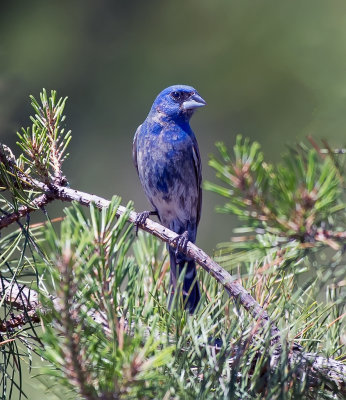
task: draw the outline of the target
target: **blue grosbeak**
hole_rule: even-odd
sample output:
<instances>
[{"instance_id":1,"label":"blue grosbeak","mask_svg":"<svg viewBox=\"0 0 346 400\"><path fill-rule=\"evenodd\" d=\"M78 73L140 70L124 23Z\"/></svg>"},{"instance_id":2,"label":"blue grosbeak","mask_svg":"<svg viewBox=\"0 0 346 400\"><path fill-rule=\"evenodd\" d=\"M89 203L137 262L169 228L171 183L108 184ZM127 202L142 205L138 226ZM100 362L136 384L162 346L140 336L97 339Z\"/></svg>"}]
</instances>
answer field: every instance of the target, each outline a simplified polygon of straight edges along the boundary
<instances>
[{"instance_id":1,"label":"blue grosbeak","mask_svg":"<svg viewBox=\"0 0 346 400\"><path fill-rule=\"evenodd\" d=\"M194 134L189 124L190 119L195 109L207 104L193 87L182 85L174 85L163 90L156 98L146 119L138 128L135 135L133 145L133 159L142 185L147 197L156 211L140 213L136 223L143 224L149 215L156 214L163 225L180 235L177 241L177 251L169 246L170 260L170 282L172 289L170 301L175 290L179 274L186 265L186 271L183 283L183 296L186 308L193 313L200 299L200 291L196 276L196 264L193 260L180 252L189 241L195 243L198 223L200 219L202 199L201 182L201 161L197 142Z\"/></svg>"}]
</instances>

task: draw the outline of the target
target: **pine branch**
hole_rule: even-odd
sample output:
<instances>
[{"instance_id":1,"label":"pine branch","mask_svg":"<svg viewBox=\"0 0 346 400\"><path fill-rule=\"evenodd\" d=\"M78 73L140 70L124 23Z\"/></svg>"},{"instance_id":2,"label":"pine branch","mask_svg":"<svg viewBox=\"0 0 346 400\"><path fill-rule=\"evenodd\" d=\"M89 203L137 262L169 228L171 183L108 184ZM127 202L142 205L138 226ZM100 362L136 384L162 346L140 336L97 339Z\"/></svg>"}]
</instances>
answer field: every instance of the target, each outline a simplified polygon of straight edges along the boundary
<instances>
[{"instance_id":1,"label":"pine branch","mask_svg":"<svg viewBox=\"0 0 346 400\"><path fill-rule=\"evenodd\" d=\"M286 243L297 241L301 243L301 248L312 248L322 244L331 248L336 251L342 249L346 236L345 227L338 226L339 216L346 206L342 200L343 182L342 172L343 168L342 162L334 156L334 152L324 143L328 150L328 155L322 154L317 144L312 142L314 149L308 149L302 143L298 148L290 149L290 153L283 157L283 163L276 165L270 164L264 161L264 156L258 143L252 143L238 135L234 149L234 155L229 153L224 143L217 143L221 161L212 155L209 165L216 170L216 175L221 181L221 185L210 182L204 182L205 189L212 191L226 199L226 203L216 209L220 212L236 215L243 221L243 227L248 233L267 232L273 233L279 239L285 239ZM256 236L244 236L240 242L257 241Z\"/></svg>"},{"instance_id":2,"label":"pine branch","mask_svg":"<svg viewBox=\"0 0 346 400\"><path fill-rule=\"evenodd\" d=\"M24 285L16 284L10 282L4 279L0 279L0 289L1 299L3 299L5 303L9 304L18 311L25 311L22 313L12 317L8 320L0 322L0 332L6 332L22 326L30 322L40 322L40 316L52 312L49 308L43 306L39 299L39 295L37 291ZM91 318L103 327L106 332L110 329L107 325L105 316L98 310L86 310L82 305L82 311L86 311ZM52 306L54 310L60 313L62 312L62 306L59 298L51 296L49 297L52 302Z\"/></svg>"},{"instance_id":3,"label":"pine branch","mask_svg":"<svg viewBox=\"0 0 346 400\"><path fill-rule=\"evenodd\" d=\"M184 253L195 260L198 264L216 279L224 287L227 292L235 301L240 303L255 319L259 319L264 327L269 324L271 328L272 341L274 343L279 340L279 329L271 322L268 314L244 288L225 270L201 249L189 241ZM75 201L82 205L87 206L94 204L98 209L106 208L110 205L110 201L98 196L87 193L70 188L53 184L47 185L37 180L25 176L21 176L22 184L31 188L42 191L44 196L50 201L54 200L68 201L70 202ZM173 243L178 236L176 233L161 225L149 219L147 219L144 225L140 226L139 228L155 236L165 243ZM19 219L18 211L0 218L0 230ZM20 217L24 216L34 211L35 207L27 207L25 206L21 208ZM130 212L128 219L129 223L135 223L137 216L136 212ZM123 206L119 206L117 212L117 217L122 215L128 210Z\"/></svg>"},{"instance_id":4,"label":"pine branch","mask_svg":"<svg viewBox=\"0 0 346 400\"><path fill-rule=\"evenodd\" d=\"M5 302L10 304L18 310L25 310L27 311L16 316L12 316L10 320L4 321L0 324L0 332L7 332L16 328L21 327L30 321L37 323L40 321L40 315L51 312L40 303L38 293L34 290L23 285L12 285L4 280L0 280L0 293L5 293ZM327 358L311 353L302 352L300 346L294 346L289 361L292 367L299 365L299 370L303 373L309 372L311 386L317 386L320 382L320 377L328 377L329 381L344 390L345 386L346 370L346 366L342 363L331 358ZM109 329L102 313L96 310L88 311L89 316L102 326L108 333ZM61 314L64 308L59 297L51 298L54 309ZM241 349L235 346L233 350L234 355L230 354L227 362L231 365L235 363ZM218 346L208 345L209 348L213 348L216 354L219 350ZM276 363L279 363L280 351L276 350ZM128 321L123 321L129 330ZM69 310L65 307L65 313ZM259 352L258 357L262 357Z\"/></svg>"},{"instance_id":5,"label":"pine branch","mask_svg":"<svg viewBox=\"0 0 346 400\"><path fill-rule=\"evenodd\" d=\"M76 201L80 204L86 206L93 204L99 209L106 208L110 205L110 201L95 195L90 194L56 184L52 182L48 185L44 183L23 174L16 166L13 159L8 159L5 152L0 149L0 162L11 165L16 172L23 186L43 192L44 193L33 201L33 206L22 206L18 211L0 218L0 230L5 227L37 209L36 207L41 207L54 199L64 201ZM193 259L219 282L233 299L241 304L255 319L259 319L264 327L269 324L273 343L279 342L279 329L271 322L268 314L244 288L225 270L201 249L189 241L183 252L188 256ZM159 224L147 218L146 223L138 227L143 230L159 238L161 241L175 245L178 234ZM119 206L117 210L117 217L125 214L128 210L123 206ZM130 212L128 222L135 223L138 215L134 212Z\"/></svg>"},{"instance_id":6,"label":"pine branch","mask_svg":"<svg viewBox=\"0 0 346 400\"><path fill-rule=\"evenodd\" d=\"M64 372L72 384L77 387L79 392L83 398L89 400L98 398L94 393L95 389L92 385L92 378L87 370L85 360L86 356L80 345L80 335L76 332L80 311L80 304L73 308L73 298L75 294L76 288L73 282L72 274L71 274L73 266L71 262L71 254L70 249L66 249L65 253L58 264L58 268L61 275L62 280L58 298L60 304L61 314L61 324L58 329L65 338L62 348L65 362Z\"/></svg>"},{"instance_id":7,"label":"pine branch","mask_svg":"<svg viewBox=\"0 0 346 400\"><path fill-rule=\"evenodd\" d=\"M40 322L40 318L35 309L16 315L12 315L11 318L5 321L0 322L0 332L10 332L17 328L21 328L24 325L30 322L35 323L36 323Z\"/></svg>"},{"instance_id":8,"label":"pine branch","mask_svg":"<svg viewBox=\"0 0 346 400\"><path fill-rule=\"evenodd\" d=\"M13 204L7 202L7 208L0 220L0 230L32 212L55 200L75 202L92 208L94 214L95 208L112 210L111 202L103 198L66 187L66 180L62 172L62 164L66 147L70 139L70 131L66 135L60 125L64 118L62 114L65 102L61 98L56 104L54 91L48 100L45 90L41 96L42 107L32 98L36 113L32 120L34 124L32 128L24 131L19 144L28 157L22 155L17 162L9 149L0 145L0 157L2 186L12 194ZM221 164L215 163L215 167L220 170L226 180L230 180L236 189L247 194L245 203L241 201L241 207L251 207L257 211L257 220L271 220L285 229L290 237L298 236L306 246L320 241L337 250L346 238L346 232L327 230L323 225L315 226L316 216L311 210L316 204L316 210L327 210L336 198L337 189L336 180L332 174L329 182L332 189L329 194L327 184L318 189L313 187L315 180L314 172L315 156L310 151L307 171L302 167L299 173L306 176L306 189L300 188L296 191L301 207L286 221L276 214L275 207L261 197L261 192L257 190L250 168L258 167L259 181L270 175L268 171L261 170L262 160L260 153L253 163L254 154L258 151L258 145L253 145L247 158L238 140L236 150L238 162L231 165L235 173L231 174ZM259 327L270 333L270 341L272 353L271 368L280 369L280 364L287 356L287 364L310 386L319 386L323 380L329 388L338 387L344 394L345 386L346 366L334 360L303 352L302 347L293 342L290 349L280 342L282 334L270 318L266 311L245 289L241 284L201 249L189 242L184 252L189 257L193 259L219 283L223 285L230 297L245 308L257 320L252 332L257 333ZM65 373L86 397L92 398L87 386L83 386L89 375L86 370L81 373L82 363L80 342L73 329L79 325L80 314L84 312L93 318L100 318L103 329L111 328L102 312L84 309L85 305L77 304L71 307L75 281L71 280L72 266L66 264L62 296L52 299L52 308L62 315L62 332L67 339L64 355L68 362L68 369ZM0 280L0 288L3 294L2 301L9 303L18 314L11 313L9 320L1 321L0 331L7 332L10 340L24 324L39 321L41 313L52 312L40 304L37 293L23 286L8 281ZM171 245L178 235L170 230L149 219L139 228ZM138 214L118 204L113 214L133 224L136 220ZM120 321L121 336L125 328L131 334L132 329L122 315L119 321L115 317L115 326ZM224 188L218 187L226 197L231 193ZM328 171L325 164L322 176L326 178ZM266 184L271 181L264 180L263 192L267 193ZM236 359L236 364L243 349L239 349ZM278 191L282 193L280 184L282 180L278 180ZM306 382L304 377L307 372L309 378ZM302 237L299 227L304 228ZM255 336L250 341L257 341ZM256 357L264 356L259 353Z\"/></svg>"},{"instance_id":9,"label":"pine branch","mask_svg":"<svg viewBox=\"0 0 346 400\"><path fill-rule=\"evenodd\" d=\"M49 197L47 194L43 194L32 201L31 206L22 206L18 208L18 210L12 213L9 213L0 218L0 230L4 227L8 226L15 222L19 221L21 218L26 216L30 213L38 209L42 209L43 207L55 199L53 197Z\"/></svg>"},{"instance_id":10,"label":"pine branch","mask_svg":"<svg viewBox=\"0 0 346 400\"><path fill-rule=\"evenodd\" d=\"M200 266L217 280L224 287L226 291L233 299L244 307L264 328L270 325L272 345L279 343L280 337L280 331L270 319L269 315L243 287L225 270L201 249L189 241L184 254L185 254L196 261ZM71 202L75 201L82 205L87 206L94 204L98 209L106 208L110 205L110 201L98 196L66 187L53 184L47 185L37 180L25 176L21 176L23 185L42 191L44 196L51 200L58 200ZM301 346L297 344L293 345L291 361L305 360L305 363L312 363L310 373L313 373L314 370L321 374L325 375L327 370L327 375L332 382L338 386L345 386L346 366L334 360L310 355L306 357ZM147 218L146 223L138 227L151 234L166 243L171 243L179 235L163 226ZM18 218L6 216L0 219L0 229L1 229L16 221ZM138 213L130 212L128 218L129 223L135 223ZM117 213L118 217L128 212L125 206L118 206ZM28 207L27 212L28 214L36 209ZM333 370L327 369L328 364ZM26 215L23 208L23 216Z\"/></svg>"},{"instance_id":11,"label":"pine branch","mask_svg":"<svg viewBox=\"0 0 346 400\"><path fill-rule=\"evenodd\" d=\"M273 344L279 341L280 330L271 322L268 314L244 288L232 276L201 249L189 241L183 253L194 259L198 264L218 281L235 301L240 303L255 319L261 321L262 326L270 325L272 340ZM70 202L75 201L82 205L87 206L94 204L98 209L106 208L110 205L110 201L98 196L63 186L52 183L48 185L35 179L24 175L20 171L16 171L23 185L35 190L39 190L44 193L36 199L37 205L42 204L41 206L51 201L56 200L66 201ZM151 220L147 219L144 225L138 227L158 238L162 241L170 244L175 248L175 240L179 235L158 223ZM0 218L0 230L24 216L36 210L38 208L24 206L18 211ZM316 240L341 239L346 236L346 232L340 232L320 231L316 231ZM130 212L128 219L129 223L135 223L138 215L134 212ZM127 209L123 206L118 206L117 213L118 217L126 213ZM0 151L0 161L4 162L5 153ZM13 163L13 160L6 159L6 162Z\"/></svg>"}]
</instances>

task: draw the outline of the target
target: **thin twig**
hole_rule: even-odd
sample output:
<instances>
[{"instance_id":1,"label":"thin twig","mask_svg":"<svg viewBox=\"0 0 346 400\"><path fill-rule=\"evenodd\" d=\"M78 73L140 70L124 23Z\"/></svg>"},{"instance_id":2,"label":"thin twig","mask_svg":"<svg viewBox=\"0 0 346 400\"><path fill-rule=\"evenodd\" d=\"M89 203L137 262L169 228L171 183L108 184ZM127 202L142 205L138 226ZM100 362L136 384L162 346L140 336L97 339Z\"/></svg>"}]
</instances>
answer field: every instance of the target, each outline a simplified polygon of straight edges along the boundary
<instances>
[{"instance_id":1,"label":"thin twig","mask_svg":"<svg viewBox=\"0 0 346 400\"><path fill-rule=\"evenodd\" d=\"M21 327L30 321L38 323L40 320L40 318L36 311L37 310L29 310L29 311L16 315L12 315L10 319L3 321L0 322L0 332L10 332L17 328Z\"/></svg>"},{"instance_id":2,"label":"thin twig","mask_svg":"<svg viewBox=\"0 0 346 400\"><path fill-rule=\"evenodd\" d=\"M32 206L22 206L18 208L18 210L8 214L0 218L0 230L4 227L8 226L13 223L28 215L30 213L39 209L40 209L49 203L54 200L54 197L49 197L45 194L42 194L31 202Z\"/></svg>"}]
</instances>

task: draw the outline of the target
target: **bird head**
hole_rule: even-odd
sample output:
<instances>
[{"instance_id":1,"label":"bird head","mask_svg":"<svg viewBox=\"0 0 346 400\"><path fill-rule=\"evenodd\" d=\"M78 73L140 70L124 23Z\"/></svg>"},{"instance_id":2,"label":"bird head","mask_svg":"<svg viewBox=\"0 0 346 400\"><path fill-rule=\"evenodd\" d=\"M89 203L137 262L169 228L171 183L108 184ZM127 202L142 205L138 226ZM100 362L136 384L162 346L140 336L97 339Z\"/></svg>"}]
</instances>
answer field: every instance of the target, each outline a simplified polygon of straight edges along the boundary
<instances>
[{"instance_id":1,"label":"bird head","mask_svg":"<svg viewBox=\"0 0 346 400\"><path fill-rule=\"evenodd\" d=\"M171 119L181 118L186 119L190 118L196 108L202 107L207 104L204 100L193 87L184 85L174 85L165 89L158 95L153 104L151 111L155 113L160 113Z\"/></svg>"}]
</instances>

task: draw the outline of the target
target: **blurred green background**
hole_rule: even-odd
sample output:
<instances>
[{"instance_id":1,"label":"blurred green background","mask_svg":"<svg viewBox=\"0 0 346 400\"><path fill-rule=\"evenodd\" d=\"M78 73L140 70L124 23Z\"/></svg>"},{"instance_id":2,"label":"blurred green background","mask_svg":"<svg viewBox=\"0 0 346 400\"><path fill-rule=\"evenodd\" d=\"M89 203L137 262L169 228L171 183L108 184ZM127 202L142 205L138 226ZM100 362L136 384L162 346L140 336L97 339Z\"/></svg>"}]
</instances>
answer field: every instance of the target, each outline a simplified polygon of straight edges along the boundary
<instances>
[{"instance_id":1,"label":"blurred green background","mask_svg":"<svg viewBox=\"0 0 346 400\"><path fill-rule=\"evenodd\" d=\"M15 131L29 124L29 93L37 96L42 88L58 90L58 95L70 97L67 106L67 126L72 129L73 139L70 148L71 156L65 164L65 171L71 186L109 198L114 194L122 195L124 202L133 199L137 210L147 209L148 205L138 180L131 157L133 135L137 127L145 118L156 95L165 87L177 83L193 85L209 104L193 116L192 125L199 142L203 165L204 179L213 179L213 173L207 165L208 154L215 152L214 141L223 140L231 147L238 132L261 143L268 160L278 162L286 144L301 140L310 133L317 139L326 138L333 147L345 145L346 107L346 2L339 0L282 1L180 0L171 1L147 0L128 1L124 0L24 1L19 0L0 4L0 141L13 146L16 140ZM209 252L220 242L229 239L235 220L214 213L214 205L223 200L204 192L203 212L197 242ZM44 397L36 388L28 394L31 399Z\"/></svg>"}]
</instances>

